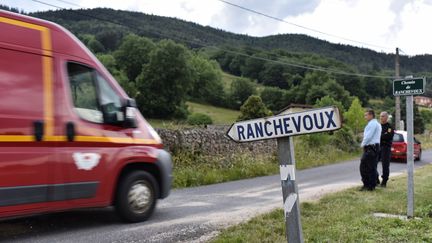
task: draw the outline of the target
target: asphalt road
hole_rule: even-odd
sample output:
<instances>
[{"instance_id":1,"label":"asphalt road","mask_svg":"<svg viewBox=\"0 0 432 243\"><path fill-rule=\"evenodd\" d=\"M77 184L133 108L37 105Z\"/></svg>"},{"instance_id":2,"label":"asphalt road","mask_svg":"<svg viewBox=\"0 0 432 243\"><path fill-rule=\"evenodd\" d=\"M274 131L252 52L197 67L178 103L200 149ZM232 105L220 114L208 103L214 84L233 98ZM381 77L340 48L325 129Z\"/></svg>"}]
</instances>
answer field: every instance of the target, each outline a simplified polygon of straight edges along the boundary
<instances>
[{"instance_id":1,"label":"asphalt road","mask_svg":"<svg viewBox=\"0 0 432 243\"><path fill-rule=\"evenodd\" d=\"M246 220L258 214L264 213L276 208L282 208L282 199L280 181L280 176L269 176L199 187L176 190L166 199L159 202L157 210L151 219L144 223L132 224L124 224L120 222L111 209L93 209L45 215L11 220L0 222L0 241L15 242L123 242L203 242L214 236L223 228ZM349 187L360 185L359 160L354 160L341 163L299 171L296 176L299 183L300 201L314 200L328 193L342 190ZM406 163L391 162L391 177L403 173L407 170ZM415 162L416 168L432 162L432 151L424 151L422 162ZM387 186L392 187L391 179Z\"/></svg>"}]
</instances>

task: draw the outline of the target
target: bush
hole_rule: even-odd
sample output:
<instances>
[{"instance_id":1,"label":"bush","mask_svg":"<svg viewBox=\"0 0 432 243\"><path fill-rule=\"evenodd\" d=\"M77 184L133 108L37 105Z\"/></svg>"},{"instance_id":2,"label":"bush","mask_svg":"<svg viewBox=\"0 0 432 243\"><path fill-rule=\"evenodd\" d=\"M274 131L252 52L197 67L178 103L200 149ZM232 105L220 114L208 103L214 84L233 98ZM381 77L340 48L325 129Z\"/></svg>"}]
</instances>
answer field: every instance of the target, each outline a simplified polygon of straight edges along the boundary
<instances>
[{"instance_id":1,"label":"bush","mask_svg":"<svg viewBox=\"0 0 432 243\"><path fill-rule=\"evenodd\" d=\"M213 124L212 118L209 116L205 114L201 113L194 113L190 115L189 114L187 121L188 124L191 125L206 125Z\"/></svg>"},{"instance_id":2,"label":"bush","mask_svg":"<svg viewBox=\"0 0 432 243\"><path fill-rule=\"evenodd\" d=\"M276 87L265 87L261 93L260 96L266 106L271 110L275 112L275 111L279 111L285 107L289 105L286 101L286 95L287 91L284 90Z\"/></svg>"},{"instance_id":3,"label":"bush","mask_svg":"<svg viewBox=\"0 0 432 243\"><path fill-rule=\"evenodd\" d=\"M330 106L334 106L338 107L340 113L343 114L345 110L344 111L344 107L342 103L327 95L327 96L322 97L322 98L317 100L315 104L315 107L319 108L322 107Z\"/></svg>"},{"instance_id":4,"label":"bush","mask_svg":"<svg viewBox=\"0 0 432 243\"><path fill-rule=\"evenodd\" d=\"M301 136L300 139L302 145L300 146L303 146L307 148L311 148L311 147L315 148L324 146L327 144L329 144L329 141L331 136L327 133L316 133L314 134L309 134Z\"/></svg>"},{"instance_id":5,"label":"bush","mask_svg":"<svg viewBox=\"0 0 432 243\"><path fill-rule=\"evenodd\" d=\"M259 96L255 95L251 95L246 101L240 108L241 114L238 119L239 120L246 120L268 116L272 114L266 107Z\"/></svg>"},{"instance_id":6,"label":"bush","mask_svg":"<svg viewBox=\"0 0 432 243\"><path fill-rule=\"evenodd\" d=\"M353 152L359 149L359 145L356 141L353 131L348 127L347 126L343 126L342 128L334 132L333 136L331 136L331 144L340 149L347 152Z\"/></svg>"},{"instance_id":7,"label":"bush","mask_svg":"<svg viewBox=\"0 0 432 243\"><path fill-rule=\"evenodd\" d=\"M236 109L240 108L241 105L252 95L256 93L256 89L255 84L251 81L247 79L241 78L234 80L231 84L230 96L228 102L230 107Z\"/></svg>"}]
</instances>

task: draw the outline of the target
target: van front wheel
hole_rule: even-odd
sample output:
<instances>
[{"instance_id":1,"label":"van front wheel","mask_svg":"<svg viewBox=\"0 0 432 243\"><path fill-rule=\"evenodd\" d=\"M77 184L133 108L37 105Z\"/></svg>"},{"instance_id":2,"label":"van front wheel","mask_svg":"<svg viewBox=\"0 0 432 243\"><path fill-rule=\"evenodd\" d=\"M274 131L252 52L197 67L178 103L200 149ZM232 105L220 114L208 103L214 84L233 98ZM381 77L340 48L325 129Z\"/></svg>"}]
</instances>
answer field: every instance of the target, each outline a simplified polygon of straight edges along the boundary
<instances>
[{"instance_id":1,"label":"van front wheel","mask_svg":"<svg viewBox=\"0 0 432 243\"><path fill-rule=\"evenodd\" d=\"M127 222L138 222L147 220L152 214L155 208L159 192L156 181L152 175L144 171L135 171L126 175L119 183L115 203L115 207L120 217Z\"/></svg>"}]
</instances>

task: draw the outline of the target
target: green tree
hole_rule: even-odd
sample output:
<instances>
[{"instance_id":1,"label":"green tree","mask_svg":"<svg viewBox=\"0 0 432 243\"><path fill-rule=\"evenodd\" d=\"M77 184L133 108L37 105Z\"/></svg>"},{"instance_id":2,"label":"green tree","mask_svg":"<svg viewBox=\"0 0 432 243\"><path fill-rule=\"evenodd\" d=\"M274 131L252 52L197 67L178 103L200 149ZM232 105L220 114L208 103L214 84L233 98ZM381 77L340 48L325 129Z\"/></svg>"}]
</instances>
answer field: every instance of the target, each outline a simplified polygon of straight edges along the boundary
<instances>
[{"instance_id":1,"label":"green tree","mask_svg":"<svg viewBox=\"0 0 432 243\"><path fill-rule=\"evenodd\" d=\"M290 104L287 102L287 98L286 94L288 92L284 90L276 87L265 87L261 93L260 96L263 102L266 106L267 107L274 112L280 110Z\"/></svg>"},{"instance_id":2,"label":"green tree","mask_svg":"<svg viewBox=\"0 0 432 243\"><path fill-rule=\"evenodd\" d=\"M366 124L366 120L364 118L364 114L365 112L361 105L360 101L357 97L352 102L350 107L347 112L345 112L344 116L345 120L345 124L350 127L353 131L355 135L356 135L362 131Z\"/></svg>"},{"instance_id":3,"label":"green tree","mask_svg":"<svg viewBox=\"0 0 432 243\"><path fill-rule=\"evenodd\" d=\"M420 110L420 114L422 117L425 123L428 124L432 122L432 111L430 110L422 109L424 110Z\"/></svg>"},{"instance_id":4,"label":"green tree","mask_svg":"<svg viewBox=\"0 0 432 243\"><path fill-rule=\"evenodd\" d=\"M277 64L269 63L265 65L265 69L261 72L260 77L260 79L264 85L271 86L279 87L280 88L287 89L289 84L285 76L284 66L280 64Z\"/></svg>"},{"instance_id":5,"label":"green tree","mask_svg":"<svg viewBox=\"0 0 432 243\"><path fill-rule=\"evenodd\" d=\"M107 69L113 76L122 87L124 90L130 97L135 98L138 93L137 88L136 90L135 82L131 82L127 77L124 71L123 70L119 70L117 67L116 61L113 55L109 54L96 54L96 55L99 60Z\"/></svg>"},{"instance_id":6,"label":"green tree","mask_svg":"<svg viewBox=\"0 0 432 243\"><path fill-rule=\"evenodd\" d=\"M329 80L330 80L329 76L320 72L308 72L302 80L300 84L300 85L294 87L291 89L295 90L294 95L295 93L295 102L304 104L307 103L307 97L308 93L314 85L315 86L320 86L327 82ZM316 100L314 100L309 103L314 105L315 101ZM311 95L310 94L308 98L312 100ZM322 97L325 95L320 94L323 96L317 97L318 98Z\"/></svg>"},{"instance_id":7,"label":"green tree","mask_svg":"<svg viewBox=\"0 0 432 243\"><path fill-rule=\"evenodd\" d=\"M258 58L247 58L245 62L245 64L242 68L242 76L251 78L251 79L255 80L259 80L260 78L260 73L264 68L265 62L264 60L256 59L259 58L265 58L265 56L260 54L254 54L253 57L257 57Z\"/></svg>"},{"instance_id":8,"label":"green tree","mask_svg":"<svg viewBox=\"0 0 432 243\"><path fill-rule=\"evenodd\" d=\"M420 134L424 133L425 129L425 123L423 117L422 117L417 105L415 105L414 108L414 133L416 134Z\"/></svg>"},{"instance_id":9,"label":"green tree","mask_svg":"<svg viewBox=\"0 0 432 243\"><path fill-rule=\"evenodd\" d=\"M332 79L327 79L323 84L317 85L312 85L306 92L306 103L309 104L315 104L317 100L325 96L329 96L336 100L341 102L345 108L348 108L351 103L351 99L348 91L347 91L339 84L334 80Z\"/></svg>"},{"instance_id":10,"label":"green tree","mask_svg":"<svg viewBox=\"0 0 432 243\"><path fill-rule=\"evenodd\" d=\"M327 95L323 97L322 98L317 100L315 104L315 107L319 108L322 107L330 106L334 106L338 107L340 114L344 114L342 113L346 110L344 110L344 107L341 102L338 101Z\"/></svg>"},{"instance_id":11,"label":"green tree","mask_svg":"<svg viewBox=\"0 0 432 243\"><path fill-rule=\"evenodd\" d=\"M365 89L364 89L370 97L379 98L383 98L387 95L386 93L388 80L382 78L378 78L368 77L364 79L365 83Z\"/></svg>"},{"instance_id":12,"label":"green tree","mask_svg":"<svg viewBox=\"0 0 432 243\"><path fill-rule=\"evenodd\" d=\"M189 96L190 96L198 101L205 102L215 105L221 105L223 102L225 97L225 93L222 81L222 73L219 66L216 61L211 61L205 58L198 55L194 55L190 60L189 64L192 70L192 75L193 83L192 88L189 92Z\"/></svg>"},{"instance_id":13,"label":"green tree","mask_svg":"<svg viewBox=\"0 0 432 243\"><path fill-rule=\"evenodd\" d=\"M239 121L243 120L247 120L257 118L269 116L271 115L271 113L264 104L259 96L255 95L251 95L241 107L240 109L241 113L238 119Z\"/></svg>"},{"instance_id":14,"label":"green tree","mask_svg":"<svg viewBox=\"0 0 432 243\"><path fill-rule=\"evenodd\" d=\"M130 80L134 81L138 75L142 72L143 66L148 63L150 58L150 54L156 47L154 43L150 39L131 34L124 38L120 46L114 53L115 58L119 67L126 72L127 76Z\"/></svg>"},{"instance_id":15,"label":"green tree","mask_svg":"<svg viewBox=\"0 0 432 243\"><path fill-rule=\"evenodd\" d=\"M418 105L415 105L414 103L413 112L414 118L413 116L414 122L413 120L414 126L414 133L417 134L421 134L424 132L425 128L425 122L418 108ZM405 123L405 131L407 127L406 111L407 110L402 108L401 111L401 121L402 119ZM401 103L404 103L404 96L401 100Z\"/></svg>"},{"instance_id":16,"label":"green tree","mask_svg":"<svg viewBox=\"0 0 432 243\"><path fill-rule=\"evenodd\" d=\"M86 34L82 35L80 35L79 38L93 53L96 53L105 52L105 49L103 45L96 39L94 35Z\"/></svg>"},{"instance_id":17,"label":"green tree","mask_svg":"<svg viewBox=\"0 0 432 243\"><path fill-rule=\"evenodd\" d=\"M230 92L230 102L229 102L231 107L237 109L252 95L256 93L256 88L255 84L251 81L247 79L243 78L238 78L231 83Z\"/></svg>"},{"instance_id":18,"label":"green tree","mask_svg":"<svg viewBox=\"0 0 432 243\"><path fill-rule=\"evenodd\" d=\"M192 85L191 70L188 61L192 55L183 45L177 44L169 40L162 40L157 44L157 48L150 53L149 63L144 65L143 71L137 78L137 86L139 93L137 96L137 103L141 111L146 115L150 117L161 118L186 118L187 114L187 108L185 104L186 94Z\"/></svg>"},{"instance_id":19,"label":"green tree","mask_svg":"<svg viewBox=\"0 0 432 243\"><path fill-rule=\"evenodd\" d=\"M102 31L98 32L95 37L97 41L101 43L106 50L113 51L117 49L120 43L123 36L123 32L118 30L118 26L113 27L112 25L111 28L102 29Z\"/></svg>"}]
</instances>

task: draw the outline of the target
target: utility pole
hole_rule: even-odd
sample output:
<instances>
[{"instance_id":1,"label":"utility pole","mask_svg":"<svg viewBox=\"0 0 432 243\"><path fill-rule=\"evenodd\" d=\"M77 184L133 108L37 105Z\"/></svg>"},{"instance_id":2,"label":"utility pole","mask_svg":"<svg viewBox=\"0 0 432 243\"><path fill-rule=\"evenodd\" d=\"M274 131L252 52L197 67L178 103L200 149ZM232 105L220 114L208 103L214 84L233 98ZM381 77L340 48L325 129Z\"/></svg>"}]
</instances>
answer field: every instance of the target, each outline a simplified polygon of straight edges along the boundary
<instances>
[{"instance_id":1,"label":"utility pole","mask_svg":"<svg viewBox=\"0 0 432 243\"><path fill-rule=\"evenodd\" d=\"M401 116L400 103L400 96L396 96L395 99L395 129L398 130L400 129L400 120ZM400 73L399 54L399 48L396 48L395 65L395 79L399 79L400 77Z\"/></svg>"}]
</instances>

